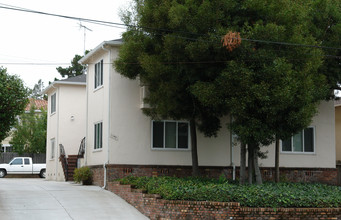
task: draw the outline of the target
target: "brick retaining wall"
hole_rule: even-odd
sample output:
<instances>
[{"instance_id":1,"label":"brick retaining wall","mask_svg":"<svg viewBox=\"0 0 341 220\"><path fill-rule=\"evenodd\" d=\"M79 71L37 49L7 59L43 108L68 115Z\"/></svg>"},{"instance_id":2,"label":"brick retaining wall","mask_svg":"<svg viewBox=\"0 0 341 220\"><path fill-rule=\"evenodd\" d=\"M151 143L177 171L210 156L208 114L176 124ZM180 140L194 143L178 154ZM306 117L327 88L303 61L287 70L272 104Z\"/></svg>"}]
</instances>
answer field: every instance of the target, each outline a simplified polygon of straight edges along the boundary
<instances>
[{"instance_id":1,"label":"brick retaining wall","mask_svg":"<svg viewBox=\"0 0 341 220\"><path fill-rule=\"evenodd\" d=\"M264 219L312 219L341 219L341 208L280 208L276 209L270 208L257 208L241 207L239 203L233 202L182 201L174 200L175 201L161 199L159 195L151 195L143 193L142 190L132 188L131 185L122 185L118 182L109 182L107 186L109 191L113 192L125 200L136 208L142 213L151 219L202 219L206 219L210 220L227 219L239 220L244 219L253 219L257 220Z\"/></svg>"},{"instance_id":2,"label":"brick retaining wall","mask_svg":"<svg viewBox=\"0 0 341 220\"><path fill-rule=\"evenodd\" d=\"M192 169L191 166L168 166L146 165L123 165L109 164L107 167L107 181L111 181L131 175L136 176L173 176L182 177L191 176ZM338 170L331 168L280 168L281 179L290 182L316 182L334 185L338 185ZM205 167L201 166L200 169L202 176L214 178L218 178L223 173L227 179L232 179L232 167ZM90 166L94 173L94 184L96 185L103 186L104 173L103 165L98 166ZM261 171L263 180L274 180L274 168L261 167ZM236 171L236 177L239 178L239 169L237 166Z\"/></svg>"},{"instance_id":3,"label":"brick retaining wall","mask_svg":"<svg viewBox=\"0 0 341 220\"><path fill-rule=\"evenodd\" d=\"M98 165L100 166L90 166L91 169L93 174L93 184L99 186L103 187L104 185L104 170L102 165Z\"/></svg>"}]
</instances>

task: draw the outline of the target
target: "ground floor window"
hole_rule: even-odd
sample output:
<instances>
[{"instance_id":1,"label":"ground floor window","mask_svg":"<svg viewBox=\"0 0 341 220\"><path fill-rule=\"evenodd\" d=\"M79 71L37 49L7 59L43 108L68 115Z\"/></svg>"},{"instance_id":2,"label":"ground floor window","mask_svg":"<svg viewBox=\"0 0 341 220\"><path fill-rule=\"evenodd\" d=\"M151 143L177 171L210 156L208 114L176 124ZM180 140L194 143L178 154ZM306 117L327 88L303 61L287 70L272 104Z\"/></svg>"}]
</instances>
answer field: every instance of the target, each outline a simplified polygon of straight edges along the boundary
<instances>
[{"instance_id":1,"label":"ground floor window","mask_svg":"<svg viewBox=\"0 0 341 220\"><path fill-rule=\"evenodd\" d=\"M285 140L282 140L282 152L294 152L294 153L298 152L307 153L311 153L315 152L315 138L314 129L313 127L309 127Z\"/></svg>"},{"instance_id":2,"label":"ground floor window","mask_svg":"<svg viewBox=\"0 0 341 220\"><path fill-rule=\"evenodd\" d=\"M189 124L188 122L178 121L152 121L152 148L155 149L189 149L189 145L190 141L189 136Z\"/></svg>"},{"instance_id":3,"label":"ground floor window","mask_svg":"<svg viewBox=\"0 0 341 220\"><path fill-rule=\"evenodd\" d=\"M1 152L13 152L13 147L10 145L2 145L1 148Z\"/></svg>"},{"instance_id":4,"label":"ground floor window","mask_svg":"<svg viewBox=\"0 0 341 220\"><path fill-rule=\"evenodd\" d=\"M100 123L96 123L94 126L94 149L101 149L102 147L102 139L103 133L102 135L103 130L103 126L101 121Z\"/></svg>"},{"instance_id":5,"label":"ground floor window","mask_svg":"<svg viewBox=\"0 0 341 220\"><path fill-rule=\"evenodd\" d=\"M54 138L50 140L51 150L50 155L50 159L54 159L55 157L55 139Z\"/></svg>"}]
</instances>

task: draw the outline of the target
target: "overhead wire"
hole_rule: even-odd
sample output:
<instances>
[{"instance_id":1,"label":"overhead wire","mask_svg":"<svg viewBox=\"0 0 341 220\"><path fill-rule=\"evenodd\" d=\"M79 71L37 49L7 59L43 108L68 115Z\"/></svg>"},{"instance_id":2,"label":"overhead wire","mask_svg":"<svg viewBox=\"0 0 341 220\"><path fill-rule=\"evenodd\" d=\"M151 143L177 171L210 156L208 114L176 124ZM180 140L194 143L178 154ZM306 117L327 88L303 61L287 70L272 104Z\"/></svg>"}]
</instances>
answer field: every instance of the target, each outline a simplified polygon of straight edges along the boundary
<instances>
[{"instance_id":1,"label":"overhead wire","mask_svg":"<svg viewBox=\"0 0 341 220\"><path fill-rule=\"evenodd\" d=\"M127 27L139 29L146 29L164 32L175 33L181 33L190 35L194 36L209 36L206 34L201 34L183 31L158 28L145 27L134 25L129 25L121 23L105 21L85 18L56 14L39 11L29 9L10 5L0 3L0 8L5 9L38 14L57 17L74 20L105 26L124 29ZM290 46L295 46L315 48L326 49L341 50L341 48L312 45L308 45L277 41L258 40L256 39L240 38L244 41L247 41L268 44L272 44ZM14 62L0 63L0 65L69 65L69 63L55 63L51 62L47 63L36 63ZM176 62L169 62L166 64L200 64L198 63L207 64L211 64L216 63L227 62L229 61L203 61L183 62L180 61ZM217 41L200 39L192 37L188 37L177 35L168 35L169 37L173 37L187 40L203 42L208 42L212 43ZM341 56L330 55L319 55L329 58L336 58L341 59ZM210 36L216 37L221 39L221 36L215 35ZM295 60L303 60L307 58L302 58L300 59L292 59ZM164 33L154 33L160 35L164 35ZM250 61L253 59L247 59Z\"/></svg>"},{"instance_id":2,"label":"overhead wire","mask_svg":"<svg viewBox=\"0 0 341 220\"><path fill-rule=\"evenodd\" d=\"M13 10L30 13L40 14L42 15L58 17L68 19L76 20L95 24L100 25L104 25L114 27L131 27L141 29L146 29L159 31L163 31L171 33L180 33L198 36L206 36L206 34L201 34L190 32L178 30L173 30L162 28L155 28L135 25L131 25L122 23L106 21L93 19L83 18L79 17L69 16L45 12L22 8L20 7L2 4L0 2L0 5L6 5L4 6L0 6L0 8L4 9ZM271 41L255 39L243 38L241 38L241 40L261 43L272 44L292 46L296 46L316 48L326 49L341 50L341 48L335 47L320 46L314 45L309 45L293 43L277 41ZM197 40L206 41L200 39L180 36L177 37L189 40L194 40L199 41ZM221 38L221 36L216 35L217 38Z\"/></svg>"}]
</instances>

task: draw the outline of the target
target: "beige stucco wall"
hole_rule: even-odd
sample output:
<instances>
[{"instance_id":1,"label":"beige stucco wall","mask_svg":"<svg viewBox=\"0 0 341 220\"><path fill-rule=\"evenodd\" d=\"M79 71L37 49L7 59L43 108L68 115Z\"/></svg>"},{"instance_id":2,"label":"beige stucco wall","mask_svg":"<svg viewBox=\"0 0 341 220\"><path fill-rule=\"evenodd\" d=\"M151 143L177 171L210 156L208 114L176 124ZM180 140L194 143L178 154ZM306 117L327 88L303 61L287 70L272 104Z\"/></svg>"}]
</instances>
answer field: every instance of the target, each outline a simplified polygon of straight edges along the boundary
<instances>
[{"instance_id":1,"label":"beige stucco wall","mask_svg":"<svg viewBox=\"0 0 341 220\"><path fill-rule=\"evenodd\" d=\"M109 69L111 65L104 65L104 87L98 90L93 90L94 68L94 64L104 58L104 63L111 63L109 59L109 53L103 50L89 60L88 85L88 115L87 150L86 165L101 165L107 162L114 164L167 165L191 165L191 154L190 150L159 150L151 149L151 119L144 115L140 108L140 90L138 80L130 80L121 76L113 68L111 73ZM323 102L319 107L319 114L315 116L311 125L315 130L315 152L310 154L286 153L280 153L280 167L316 167L335 168L335 156L334 107L332 102L327 103ZM239 166L239 160L240 146L233 147L231 156L230 141L230 133L226 127L229 118L225 117L222 122L223 127L219 132L217 138L207 138L198 132L198 149L199 165L206 166L226 166L231 165L231 158L235 165ZM98 151L93 151L94 123L99 121L103 121L103 148ZM274 167L274 145L261 148L265 151L268 151L268 158L259 161L261 167ZM115 60L118 54L117 48L111 49L111 61ZM111 79L110 87L108 86L109 76L109 72L111 74L110 81ZM109 102L110 104L110 117L107 111ZM108 131L108 120L110 120L110 131ZM107 153L109 153L109 161L107 161ZM110 91L110 101L108 95ZM108 152L108 143L110 147Z\"/></svg>"},{"instance_id":2,"label":"beige stucco wall","mask_svg":"<svg viewBox=\"0 0 341 220\"><path fill-rule=\"evenodd\" d=\"M65 85L60 85L60 92L59 109L60 113L59 118L59 144L63 144L67 155L77 155L81 141L85 136L86 126L85 128L86 112L86 93L85 86Z\"/></svg>"},{"instance_id":3,"label":"beige stucco wall","mask_svg":"<svg viewBox=\"0 0 341 220\"><path fill-rule=\"evenodd\" d=\"M337 106L336 108L335 106L335 128L336 146L336 160L341 161L341 106Z\"/></svg>"},{"instance_id":4,"label":"beige stucco wall","mask_svg":"<svg viewBox=\"0 0 341 220\"><path fill-rule=\"evenodd\" d=\"M48 101L47 122L47 128L46 159L46 179L49 180L56 180L58 176L57 169L58 171L58 159L56 159L57 154L58 133L57 135L58 127L58 119L59 111L58 109L59 105L56 105L56 112L52 114L51 113L51 96L56 93L56 103L58 103L59 97L59 91L58 87L55 88L51 89L48 94ZM55 144L54 157L55 158L51 159L51 139L55 139Z\"/></svg>"},{"instance_id":5,"label":"beige stucco wall","mask_svg":"<svg viewBox=\"0 0 341 220\"><path fill-rule=\"evenodd\" d=\"M108 130L109 122L108 124L109 113L108 108L109 110L109 74L111 67L111 63L108 52L103 50L102 52L92 57L88 68L87 79L87 94L88 98L87 103L87 131L86 152L86 156L85 165L96 165L105 163L107 160L108 138ZM95 89L94 86L94 72L95 64L101 61L103 58L103 85ZM94 125L102 121L103 137L102 148L94 150Z\"/></svg>"},{"instance_id":6,"label":"beige stucco wall","mask_svg":"<svg viewBox=\"0 0 341 220\"><path fill-rule=\"evenodd\" d=\"M335 120L334 105L333 100L329 102L321 102L318 109L318 115L314 116L311 126L315 127L315 153L311 154L297 154L280 153L280 166L287 167L309 167L332 168L336 168L335 145ZM268 159L264 164L265 166L269 166L273 164L274 158L274 147L270 147L269 150L269 155L272 155L272 159Z\"/></svg>"},{"instance_id":7,"label":"beige stucco wall","mask_svg":"<svg viewBox=\"0 0 341 220\"><path fill-rule=\"evenodd\" d=\"M78 85L56 85L55 89L49 90L48 97L49 102L48 109L47 145L47 157L46 161L47 169L47 180L53 180L64 181L65 179L61 164L59 161L59 155L60 149L59 144L63 144L66 155L74 155L78 153L80 143L82 138L85 137L86 129L85 125L86 117L86 92L85 85L82 86ZM52 114L50 112L51 102L50 104L51 96L56 92L56 112ZM54 159L51 159L51 139L55 138L55 152Z\"/></svg>"}]
</instances>

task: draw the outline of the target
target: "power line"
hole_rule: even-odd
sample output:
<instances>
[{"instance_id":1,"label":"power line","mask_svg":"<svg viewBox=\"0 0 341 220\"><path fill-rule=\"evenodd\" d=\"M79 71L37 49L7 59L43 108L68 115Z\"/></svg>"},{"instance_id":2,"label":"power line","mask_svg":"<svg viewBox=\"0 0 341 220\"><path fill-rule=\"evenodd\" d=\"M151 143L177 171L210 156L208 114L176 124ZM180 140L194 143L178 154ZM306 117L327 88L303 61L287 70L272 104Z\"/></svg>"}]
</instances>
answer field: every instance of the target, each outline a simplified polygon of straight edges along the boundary
<instances>
[{"instance_id":1,"label":"power line","mask_svg":"<svg viewBox=\"0 0 341 220\"><path fill-rule=\"evenodd\" d=\"M131 27L141 29L146 29L159 31L163 31L173 33L181 33L199 36L205 36L207 35L176 30L172 30L159 28L143 27L144 26L130 25L121 23L105 21L85 18L62 15L32 10L10 5L0 4L1 5L6 5L4 6L0 6L0 8L4 9L13 10L30 13L40 14L42 15L58 17L62 18L75 20L87 22L92 23L99 25L109 26L114 27L118 26L118 28L123 27ZM326 49L341 50L341 48L312 45L296 44L298 43L281 42L261 40L256 39L240 38L244 41L247 41L260 43L273 44L291 46L295 46L315 48ZM181 38L189 40L201 41L205 41L206 40L200 40L196 38L192 38L180 36L174 36ZM220 38L222 37L217 35L214 37ZM208 42L213 42L211 41L206 41Z\"/></svg>"},{"instance_id":2,"label":"power line","mask_svg":"<svg viewBox=\"0 0 341 220\"><path fill-rule=\"evenodd\" d=\"M209 64L226 63L232 61L230 60L208 60L204 61L168 61L161 62L159 63L169 65L178 64ZM14 62L10 62L8 63L0 63L0 65L46 65L46 66L50 65L54 66L55 65L59 65L63 66L66 65L70 65L70 63L32 63ZM248 61L267 62L265 61L271 62L275 59L271 58L266 58L268 59L262 58L257 58L253 59L249 58L251 59L240 59L238 60L244 61ZM308 59L310 58L296 58L294 59L287 59L285 60L294 61L299 61ZM139 65L142 63L136 62L125 62L125 64L132 65ZM328 58L336 58L341 60L341 56L325 55ZM111 65L115 64L111 62L109 63L102 63L105 65ZM307 54L308 56L312 56L319 57L319 55L317 56L311 54ZM90 64L97 64L95 63L87 63Z\"/></svg>"},{"instance_id":3,"label":"power line","mask_svg":"<svg viewBox=\"0 0 341 220\"><path fill-rule=\"evenodd\" d=\"M54 66L55 65L59 65L63 66L66 65L70 65L70 63L30 63L26 62L28 63L24 62L26 63L20 62L9 62L7 63L0 63L0 65L44 65L48 66L50 65Z\"/></svg>"}]
</instances>

